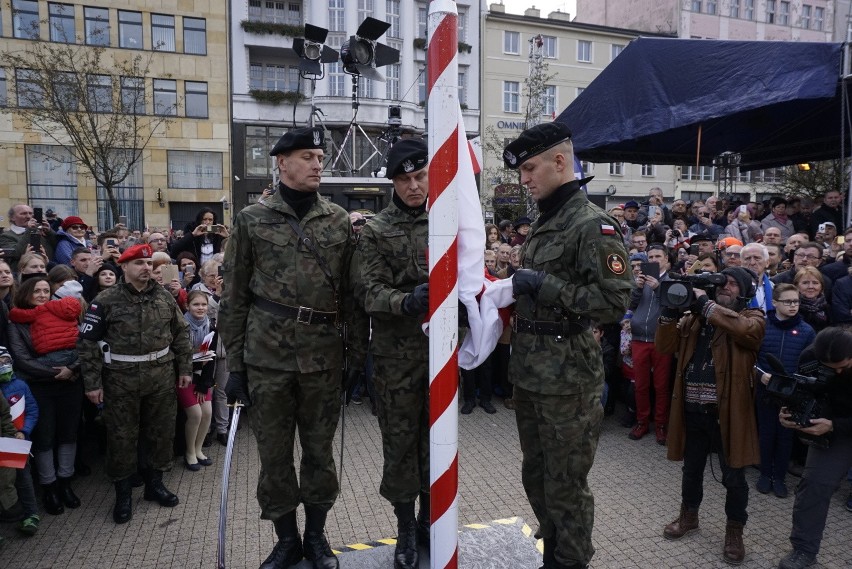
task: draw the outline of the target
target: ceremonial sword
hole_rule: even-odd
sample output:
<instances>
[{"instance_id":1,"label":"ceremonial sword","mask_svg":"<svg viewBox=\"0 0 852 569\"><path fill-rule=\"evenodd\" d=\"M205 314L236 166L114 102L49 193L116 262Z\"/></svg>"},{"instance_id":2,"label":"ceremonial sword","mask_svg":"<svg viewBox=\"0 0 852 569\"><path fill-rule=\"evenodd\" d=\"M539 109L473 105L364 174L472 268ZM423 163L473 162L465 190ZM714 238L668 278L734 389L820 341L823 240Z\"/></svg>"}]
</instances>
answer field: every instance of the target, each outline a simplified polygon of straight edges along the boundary
<instances>
[{"instance_id":1,"label":"ceremonial sword","mask_svg":"<svg viewBox=\"0 0 852 569\"><path fill-rule=\"evenodd\" d=\"M217 552L218 556L217 569L226 569L225 560L225 542L227 518L229 485L229 478L235 439L239 422L241 410L243 406L242 402L236 401L233 405L233 413L230 430L229 431L222 476L220 507L218 526L218 547Z\"/></svg>"}]
</instances>

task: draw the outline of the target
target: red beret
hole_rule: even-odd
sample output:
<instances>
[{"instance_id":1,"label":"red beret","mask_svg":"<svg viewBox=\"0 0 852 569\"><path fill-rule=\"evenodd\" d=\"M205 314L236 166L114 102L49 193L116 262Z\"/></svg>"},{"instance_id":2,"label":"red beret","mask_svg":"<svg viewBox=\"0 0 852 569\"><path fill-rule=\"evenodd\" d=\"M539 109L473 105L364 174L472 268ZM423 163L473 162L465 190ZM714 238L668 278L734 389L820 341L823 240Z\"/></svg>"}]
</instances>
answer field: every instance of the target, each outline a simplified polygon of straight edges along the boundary
<instances>
[{"instance_id":1,"label":"red beret","mask_svg":"<svg viewBox=\"0 0 852 569\"><path fill-rule=\"evenodd\" d=\"M152 248L147 244L137 244L125 250L118 260L119 263L124 263L139 259L151 259L153 255Z\"/></svg>"}]
</instances>

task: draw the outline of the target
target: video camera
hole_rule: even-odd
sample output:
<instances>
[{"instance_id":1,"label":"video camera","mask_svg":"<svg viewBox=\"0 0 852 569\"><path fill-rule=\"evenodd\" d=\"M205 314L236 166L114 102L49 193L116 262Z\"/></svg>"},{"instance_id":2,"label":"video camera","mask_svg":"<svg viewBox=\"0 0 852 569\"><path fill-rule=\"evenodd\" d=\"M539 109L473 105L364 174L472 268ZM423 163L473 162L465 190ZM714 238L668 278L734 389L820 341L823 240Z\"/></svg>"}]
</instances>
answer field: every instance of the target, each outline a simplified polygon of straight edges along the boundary
<instances>
[{"instance_id":1,"label":"video camera","mask_svg":"<svg viewBox=\"0 0 852 569\"><path fill-rule=\"evenodd\" d=\"M771 374L767 390L769 397L780 405L786 408L790 415L789 420L803 427L811 426L811 419L825 417L828 410L828 397L826 392L829 381L833 374L831 369L821 364L817 361L807 363L800 367L799 373L787 374L782 364L775 356L770 354L766 357L772 369L769 373L755 366L758 371Z\"/></svg>"},{"instance_id":2,"label":"video camera","mask_svg":"<svg viewBox=\"0 0 852 569\"><path fill-rule=\"evenodd\" d=\"M671 280L660 282L660 303L662 307L684 310L688 308L694 300L694 288L705 290L710 298L715 298L715 288L726 285L727 277L720 273L703 272L693 275L682 275L678 273L668 273Z\"/></svg>"}]
</instances>

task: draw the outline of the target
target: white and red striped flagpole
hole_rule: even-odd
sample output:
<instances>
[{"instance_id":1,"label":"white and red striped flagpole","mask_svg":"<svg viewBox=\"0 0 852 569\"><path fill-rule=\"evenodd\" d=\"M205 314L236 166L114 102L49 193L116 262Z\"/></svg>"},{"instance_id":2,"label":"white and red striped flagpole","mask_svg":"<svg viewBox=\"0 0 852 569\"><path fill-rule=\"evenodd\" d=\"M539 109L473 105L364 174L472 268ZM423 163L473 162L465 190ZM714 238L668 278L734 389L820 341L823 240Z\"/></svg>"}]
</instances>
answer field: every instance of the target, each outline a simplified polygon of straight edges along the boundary
<instances>
[{"instance_id":1,"label":"white and red striped flagpole","mask_svg":"<svg viewBox=\"0 0 852 569\"><path fill-rule=\"evenodd\" d=\"M458 565L458 456L457 451L458 433L458 198L459 130L458 81L458 50L457 9L454 0L430 0L428 20L428 140L430 160L429 165L429 290L430 436L431 538L430 565L432 569L456 569Z\"/></svg>"}]
</instances>

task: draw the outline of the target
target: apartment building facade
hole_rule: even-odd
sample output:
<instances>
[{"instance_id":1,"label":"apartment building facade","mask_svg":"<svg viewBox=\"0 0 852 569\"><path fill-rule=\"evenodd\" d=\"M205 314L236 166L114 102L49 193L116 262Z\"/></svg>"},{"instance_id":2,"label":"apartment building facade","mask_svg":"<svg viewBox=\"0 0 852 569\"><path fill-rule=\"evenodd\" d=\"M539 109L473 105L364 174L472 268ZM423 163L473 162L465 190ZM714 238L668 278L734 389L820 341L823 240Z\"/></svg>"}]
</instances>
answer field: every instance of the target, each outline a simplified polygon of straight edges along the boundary
<instances>
[{"instance_id":1,"label":"apartment building facade","mask_svg":"<svg viewBox=\"0 0 852 569\"><path fill-rule=\"evenodd\" d=\"M168 122L157 130L128 177L115 188L121 215L125 216L131 229L182 227L205 204L224 214L230 203L230 104L227 65L227 20L225 10L211 11L208 0L165 2L158 0L116 0L107 4L75 0L52 2L28 0L5 0L0 7L0 50L7 52L27 51L37 42L67 43L83 49L104 49L104 62L137 57L149 62L147 77L121 77L107 66L91 77L92 89L102 89L102 107L96 112L165 115ZM22 203L55 211L59 216L78 215L100 231L117 223L109 209L105 192L63 146L36 129L27 129L14 109L26 103L22 97L27 70L3 68L0 74L0 166L6 175L0 178L0 213L4 216L10 205ZM132 92L144 93L137 108L126 109L124 103Z\"/></svg>"}]
</instances>

